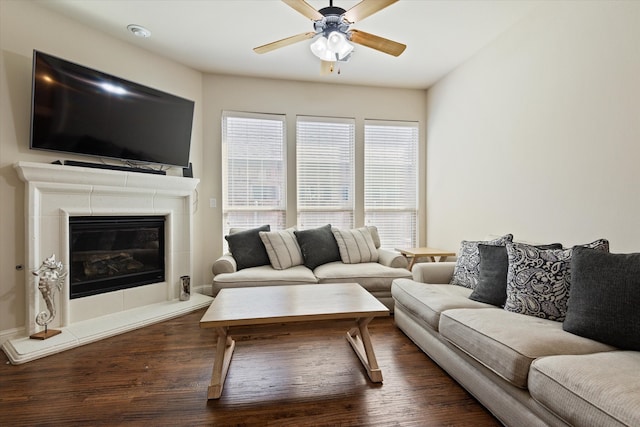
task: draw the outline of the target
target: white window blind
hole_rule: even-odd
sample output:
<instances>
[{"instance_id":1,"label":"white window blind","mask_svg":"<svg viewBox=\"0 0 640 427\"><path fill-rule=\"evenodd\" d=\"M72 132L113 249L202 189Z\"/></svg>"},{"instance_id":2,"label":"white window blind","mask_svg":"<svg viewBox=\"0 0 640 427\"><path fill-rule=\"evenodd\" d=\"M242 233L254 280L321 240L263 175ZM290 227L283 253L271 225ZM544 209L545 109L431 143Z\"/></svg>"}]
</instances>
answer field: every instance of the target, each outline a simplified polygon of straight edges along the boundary
<instances>
[{"instance_id":1,"label":"white window blind","mask_svg":"<svg viewBox=\"0 0 640 427\"><path fill-rule=\"evenodd\" d=\"M417 122L389 122L365 120L365 224L377 226L380 236L382 246L408 248L417 246L417 205L418 139L419 131Z\"/></svg>"},{"instance_id":2,"label":"white window blind","mask_svg":"<svg viewBox=\"0 0 640 427\"><path fill-rule=\"evenodd\" d=\"M297 204L298 224L301 229L314 228L328 223L341 228L353 228L354 192L354 158L355 136L355 119L298 116L297 121Z\"/></svg>"},{"instance_id":3,"label":"white window blind","mask_svg":"<svg viewBox=\"0 0 640 427\"><path fill-rule=\"evenodd\" d=\"M285 228L286 173L285 148L285 115L232 112L224 111L222 117L223 213L224 235L228 234L230 228L251 228L269 224L272 230Z\"/></svg>"}]
</instances>

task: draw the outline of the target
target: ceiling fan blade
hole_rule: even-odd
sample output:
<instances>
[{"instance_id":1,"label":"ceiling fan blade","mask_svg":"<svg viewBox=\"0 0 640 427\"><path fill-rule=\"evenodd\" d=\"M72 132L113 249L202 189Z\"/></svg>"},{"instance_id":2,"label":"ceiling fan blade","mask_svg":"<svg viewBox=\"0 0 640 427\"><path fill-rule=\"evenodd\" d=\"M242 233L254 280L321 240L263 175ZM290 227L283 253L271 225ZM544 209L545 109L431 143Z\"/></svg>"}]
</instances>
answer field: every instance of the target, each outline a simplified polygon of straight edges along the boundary
<instances>
[{"instance_id":1,"label":"ceiling fan blade","mask_svg":"<svg viewBox=\"0 0 640 427\"><path fill-rule=\"evenodd\" d=\"M257 47L253 49L256 53L261 54L269 52L277 49L283 47L311 38L317 34L314 32L308 32L293 36L273 42Z\"/></svg>"},{"instance_id":2,"label":"ceiling fan blade","mask_svg":"<svg viewBox=\"0 0 640 427\"><path fill-rule=\"evenodd\" d=\"M281 0L286 4L308 18L314 21L322 19L324 16L305 1L303 0Z\"/></svg>"},{"instance_id":3,"label":"ceiling fan blade","mask_svg":"<svg viewBox=\"0 0 640 427\"><path fill-rule=\"evenodd\" d=\"M351 24L360 21L373 14L377 12L398 1L399 0L363 0L351 8L343 14L344 18Z\"/></svg>"},{"instance_id":4,"label":"ceiling fan blade","mask_svg":"<svg viewBox=\"0 0 640 427\"><path fill-rule=\"evenodd\" d=\"M353 42L397 57L405 51L406 45L375 35L354 29L350 31L351 35L350 40Z\"/></svg>"},{"instance_id":5,"label":"ceiling fan blade","mask_svg":"<svg viewBox=\"0 0 640 427\"><path fill-rule=\"evenodd\" d=\"M328 75L332 73L334 69L335 62L329 61L321 61L321 69L320 74L323 75Z\"/></svg>"}]
</instances>

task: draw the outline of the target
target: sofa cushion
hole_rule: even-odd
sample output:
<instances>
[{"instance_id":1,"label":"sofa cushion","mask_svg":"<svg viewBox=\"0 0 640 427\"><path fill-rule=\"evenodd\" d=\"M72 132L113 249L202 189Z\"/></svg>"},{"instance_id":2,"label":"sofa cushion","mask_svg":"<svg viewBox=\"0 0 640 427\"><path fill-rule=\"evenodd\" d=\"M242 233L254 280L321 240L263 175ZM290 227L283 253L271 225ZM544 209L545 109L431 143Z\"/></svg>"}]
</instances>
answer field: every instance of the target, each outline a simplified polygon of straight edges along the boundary
<instances>
[{"instance_id":1,"label":"sofa cushion","mask_svg":"<svg viewBox=\"0 0 640 427\"><path fill-rule=\"evenodd\" d=\"M269 265L249 268L230 273L219 274L214 277L214 283L222 286L230 284L241 285L247 284L247 286L254 284L268 285L271 284L290 284L317 283L317 279L311 270L302 265L293 267L283 270L277 270Z\"/></svg>"},{"instance_id":2,"label":"sofa cushion","mask_svg":"<svg viewBox=\"0 0 640 427\"><path fill-rule=\"evenodd\" d=\"M537 359L532 363L528 383L529 392L533 398L559 416L570 425L579 426L640 426L640 381L637 376L640 371L640 353L632 351L611 351L611 352L581 355L554 356Z\"/></svg>"},{"instance_id":3,"label":"sofa cushion","mask_svg":"<svg viewBox=\"0 0 640 427\"><path fill-rule=\"evenodd\" d=\"M266 250L272 267L277 270L281 270L289 268L293 266L302 265L304 260L301 250L299 246L293 228L284 230L269 232L261 231L259 234Z\"/></svg>"},{"instance_id":4,"label":"sofa cushion","mask_svg":"<svg viewBox=\"0 0 640 427\"><path fill-rule=\"evenodd\" d=\"M225 237L229 245L229 249L236 261L238 270L258 266L271 264L266 250L259 235L259 231L270 231L270 225L264 225L257 228L235 232L230 234Z\"/></svg>"},{"instance_id":5,"label":"sofa cushion","mask_svg":"<svg viewBox=\"0 0 640 427\"><path fill-rule=\"evenodd\" d=\"M508 259L507 251L505 246L496 246L479 244L479 276L477 285L469 298L478 301L501 307L504 306L507 296L507 283ZM535 247L542 249L562 249L560 242L547 245L540 245Z\"/></svg>"},{"instance_id":6,"label":"sofa cushion","mask_svg":"<svg viewBox=\"0 0 640 427\"><path fill-rule=\"evenodd\" d=\"M313 270L318 266L326 263L341 260L338 246L334 236L331 230L331 224L326 225L318 228L298 231L294 231L304 258L304 265Z\"/></svg>"},{"instance_id":7,"label":"sofa cushion","mask_svg":"<svg viewBox=\"0 0 640 427\"><path fill-rule=\"evenodd\" d=\"M378 263L370 263L348 264L339 261L322 265L318 267L313 271L319 283L330 283L353 282L358 283L363 287L370 292L387 291L390 296L391 284L394 279L411 277L411 272L405 269L385 266Z\"/></svg>"},{"instance_id":8,"label":"sofa cushion","mask_svg":"<svg viewBox=\"0 0 640 427\"><path fill-rule=\"evenodd\" d=\"M563 331L561 323L545 319L518 314L494 307L485 309L454 309L443 312L440 317L439 330L441 336L498 375L517 387L526 388L529 369L532 361L542 356L568 354L583 354L614 350L614 347Z\"/></svg>"},{"instance_id":9,"label":"sofa cushion","mask_svg":"<svg viewBox=\"0 0 640 427\"><path fill-rule=\"evenodd\" d=\"M473 289L476 287L479 275L479 255L478 244L484 244L498 246L504 246L507 242L511 242L513 238L513 234L508 234L498 238L487 241L462 241L456 262L452 279L451 284L465 287Z\"/></svg>"},{"instance_id":10,"label":"sofa cushion","mask_svg":"<svg viewBox=\"0 0 640 427\"><path fill-rule=\"evenodd\" d=\"M360 228L349 230L344 230L336 228L331 228L338 246L342 262L348 264L353 264L367 262L376 262L378 259L378 252L368 227L361 227Z\"/></svg>"},{"instance_id":11,"label":"sofa cushion","mask_svg":"<svg viewBox=\"0 0 640 427\"><path fill-rule=\"evenodd\" d=\"M541 249L534 246L520 243L507 243L506 248L509 262L507 277L507 297L505 305L505 310L552 320L561 321L565 319L571 279L570 265L573 249ZM609 246L608 241L603 238L583 246L608 252Z\"/></svg>"},{"instance_id":12,"label":"sofa cushion","mask_svg":"<svg viewBox=\"0 0 640 427\"><path fill-rule=\"evenodd\" d=\"M563 326L566 331L610 344L623 349L640 351L640 253L630 254L613 254L582 247L575 247L571 263L572 277L567 314Z\"/></svg>"},{"instance_id":13,"label":"sofa cushion","mask_svg":"<svg viewBox=\"0 0 640 427\"><path fill-rule=\"evenodd\" d=\"M493 306L468 299L471 289L459 286L453 286L449 284L427 284L408 279L395 279L392 284L391 293L395 301L403 306L409 312L418 318L423 319L433 330L438 331L441 312L454 308L492 308Z\"/></svg>"}]
</instances>

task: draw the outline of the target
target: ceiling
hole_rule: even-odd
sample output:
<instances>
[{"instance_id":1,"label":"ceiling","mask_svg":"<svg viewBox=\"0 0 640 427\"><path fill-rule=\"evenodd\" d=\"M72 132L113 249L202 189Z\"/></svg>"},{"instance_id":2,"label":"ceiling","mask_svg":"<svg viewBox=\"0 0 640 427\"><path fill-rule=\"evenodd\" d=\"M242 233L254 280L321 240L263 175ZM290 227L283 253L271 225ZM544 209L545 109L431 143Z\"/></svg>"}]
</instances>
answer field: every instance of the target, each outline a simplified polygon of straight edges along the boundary
<instances>
[{"instance_id":1,"label":"ceiling","mask_svg":"<svg viewBox=\"0 0 640 427\"><path fill-rule=\"evenodd\" d=\"M254 47L304 32L313 31L312 21L278 0L33 0L41 6L65 15L90 27L203 72L296 80L421 89L427 88L468 59L530 12L541 1L513 0L402 0L351 26L352 27L406 44L407 48L401 56L394 57L357 44L351 61L340 64L339 71L327 76L320 74L320 62L309 50L310 39L261 55L252 52ZM133 36L126 28L129 23L147 27L153 34L145 39ZM347 10L359 2L355 0L335 0L334 5ZM316 10L328 6L330 0L306 0Z\"/></svg>"}]
</instances>

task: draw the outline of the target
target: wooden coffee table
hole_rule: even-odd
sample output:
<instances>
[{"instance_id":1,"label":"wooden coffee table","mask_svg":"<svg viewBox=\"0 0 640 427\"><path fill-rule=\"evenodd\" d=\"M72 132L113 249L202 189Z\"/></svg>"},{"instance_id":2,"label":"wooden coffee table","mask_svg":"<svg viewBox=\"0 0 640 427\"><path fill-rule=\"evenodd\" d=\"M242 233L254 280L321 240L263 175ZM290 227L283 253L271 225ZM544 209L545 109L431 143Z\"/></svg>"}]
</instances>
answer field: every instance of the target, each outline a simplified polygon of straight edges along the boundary
<instances>
[{"instance_id":1,"label":"wooden coffee table","mask_svg":"<svg viewBox=\"0 0 640 427\"><path fill-rule=\"evenodd\" d=\"M211 382L208 388L208 399L216 399L220 397L236 343L229 334L230 327L299 322L311 322L341 319L354 319L356 325L346 333L346 337L365 368L369 377L372 382L382 382L382 374L376 360L368 329L368 325L374 317L388 316L390 310L357 283L343 283L339 284L317 284L236 288L224 289L220 291L200 321L200 328L215 328L218 336Z\"/></svg>"}]
</instances>

